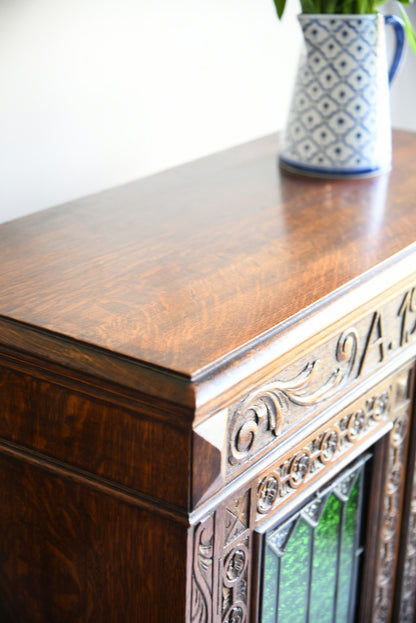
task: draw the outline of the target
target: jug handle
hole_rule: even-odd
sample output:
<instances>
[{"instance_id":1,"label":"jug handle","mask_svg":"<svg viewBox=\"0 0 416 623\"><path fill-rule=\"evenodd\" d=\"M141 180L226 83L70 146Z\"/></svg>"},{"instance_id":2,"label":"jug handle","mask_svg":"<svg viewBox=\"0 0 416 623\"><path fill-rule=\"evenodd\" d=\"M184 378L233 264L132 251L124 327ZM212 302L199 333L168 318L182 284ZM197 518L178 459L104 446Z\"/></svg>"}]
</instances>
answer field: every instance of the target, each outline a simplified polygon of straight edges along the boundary
<instances>
[{"instance_id":1,"label":"jug handle","mask_svg":"<svg viewBox=\"0 0 416 623\"><path fill-rule=\"evenodd\" d=\"M395 48L393 58L389 72L388 77L389 85L390 85L396 73L400 63L403 51L405 34L404 29L403 23L401 19L393 15L384 16L385 24L390 25L394 28L395 34Z\"/></svg>"}]
</instances>

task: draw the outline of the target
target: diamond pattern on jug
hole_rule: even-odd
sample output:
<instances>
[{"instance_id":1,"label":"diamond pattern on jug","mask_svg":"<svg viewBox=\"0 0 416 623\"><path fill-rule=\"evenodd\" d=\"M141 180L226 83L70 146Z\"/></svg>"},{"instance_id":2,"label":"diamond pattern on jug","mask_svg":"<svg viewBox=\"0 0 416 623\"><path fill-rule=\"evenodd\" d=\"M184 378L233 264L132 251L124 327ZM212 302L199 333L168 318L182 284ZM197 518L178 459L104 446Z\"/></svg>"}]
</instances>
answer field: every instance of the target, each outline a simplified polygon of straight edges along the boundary
<instances>
[{"instance_id":1,"label":"diamond pattern on jug","mask_svg":"<svg viewBox=\"0 0 416 623\"><path fill-rule=\"evenodd\" d=\"M347 112L356 118L361 119L368 113L368 102L360 95L358 95L346 103L345 109Z\"/></svg>"},{"instance_id":2,"label":"diamond pattern on jug","mask_svg":"<svg viewBox=\"0 0 416 623\"><path fill-rule=\"evenodd\" d=\"M327 60L324 54L318 50L314 50L312 54L310 54L309 58L310 66L315 74L322 72L323 68L327 68Z\"/></svg>"},{"instance_id":3,"label":"diamond pattern on jug","mask_svg":"<svg viewBox=\"0 0 416 623\"><path fill-rule=\"evenodd\" d=\"M317 146L311 138L306 138L298 144L297 148L304 160L311 160L318 150Z\"/></svg>"},{"instance_id":4,"label":"diamond pattern on jug","mask_svg":"<svg viewBox=\"0 0 416 623\"><path fill-rule=\"evenodd\" d=\"M371 139L371 136L367 130L362 127L357 128L359 129L355 128L346 134L345 139L345 143L355 149L362 151L366 144L368 144Z\"/></svg>"},{"instance_id":5,"label":"diamond pattern on jug","mask_svg":"<svg viewBox=\"0 0 416 623\"><path fill-rule=\"evenodd\" d=\"M316 128L312 135L315 142L321 147L325 147L335 141L337 137L332 131L326 124L322 124L317 128Z\"/></svg>"},{"instance_id":6,"label":"diamond pattern on jug","mask_svg":"<svg viewBox=\"0 0 416 623\"><path fill-rule=\"evenodd\" d=\"M350 44L352 40L356 38L356 34L355 29L351 28L348 24L340 21L340 27L337 33L337 38L341 45L345 47Z\"/></svg>"},{"instance_id":7,"label":"diamond pattern on jug","mask_svg":"<svg viewBox=\"0 0 416 623\"><path fill-rule=\"evenodd\" d=\"M337 58L332 61L333 66L341 77L344 78L348 76L356 67L356 61L352 58L350 54L345 51L339 54Z\"/></svg>"},{"instance_id":8,"label":"diamond pattern on jug","mask_svg":"<svg viewBox=\"0 0 416 623\"><path fill-rule=\"evenodd\" d=\"M318 126L321 122L321 116L317 110L313 108L310 108L302 115L301 120L304 127L309 132Z\"/></svg>"},{"instance_id":9,"label":"diamond pattern on jug","mask_svg":"<svg viewBox=\"0 0 416 623\"><path fill-rule=\"evenodd\" d=\"M358 61L363 61L369 54L370 53L367 46L362 43L361 39L358 39L357 41L352 44L349 48L349 53Z\"/></svg>"},{"instance_id":10,"label":"diamond pattern on jug","mask_svg":"<svg viewBox=\"0 0 416 623\"><path fill-rule=\"evenodd\" d=\"M320 24L316 21L315 21L306 28L305 29L305 36L306 40L315 45L320 44L328 37L328 31L325 26Z\"/></svg>"},{"instance_id":11,"label":"diamond pattern on jug","mask_svg":"<svg viewBox=\"0 0 416 623\"><path fill-rule=\"evenodd\" d=\"M338 110L339 110L339 106L333 98L327 95L325 95L318 104L318 109L325 120L333 114Z\"/></svg>"},{"instance_id":12,"label":"diamond pattern on jug","mask_svg":"<svg viewBox=\"0 0 416 623\"><path fill-rule=\"evenodd\" d=\"M329 37L321 47L323 52L329 60L330 60L338 56L343 49L338 43L334 37Z\"/></svg>"},{"instance_id":13,"label":"diamond pattern on jug","mask_svg":"<svg viewBox=\"0 0 416 623\"><path fill-rule=\"evenodd\" d=\"M300 113L305 110L308 110L310 106L310 103L307 96L303 90L300 93L296 94L294 104L297 109Z\"/></svg>"},{"instance_id":14,"label":"diamond pattern on jug","mask_svg":"<svg viewBox=\"0 0 416 623\"><path fill-rule=\"evenodd\" d=\"M360 34L363 38L367 38L368 31L374 30L374 26L372 22L369 23L367 20L359 19L351 19L347 21L348 26L356 32Z\"/></svg>"},{"instance_id":15,"label":"diamond pattern on jug","mask_svg":"<svg viewBox=\"0 0 416 623\"><path fill-rule=\"evenodd\" d=\"M342 166L348 163L354 155L354 151L341 140L333 145L329 146L326 152L327 156L332 160L333 165L338 166Z\"/></svg>"},{"instance_id":16,"label":"diamond pattern on jug","mask_svg":"<svg viewBox=\"0 0 416 623\"><path fill-rule=\"evenodd\" d=\"M307 95L311 101L317 101L321 99L324 93L321 86L320 85L315 79L314 81L307 85L305 89Z\"/></svg>"},{"instance_id":17,"label":"diamond pattern on jug","mask_svg":"<svg viewBox=\"0 0 416 623\"><path fill-rule=\"evenodd\" d=\"M310 81L314 79L314 75L311 71L307 65L306 66L302 68L299 74L299 76L296 84L302 86L303 84L303 86L307 85Z\"/></svg>"},{"instance_id":18,"label":"diamond pattern on jug","mask_svg":"<svg viewBox=\"0 0 416 623\"><path fill-rule=\"evenodd\" d=\"M292 140L296 145L296 142L304 138L304 129L301 124L298 122L294 124L290 124L289 128L291 141Z\"/></svg>"},{"instance_id":19,"label":"diamond pattern on jug","mask_svg":"<svg viewBox=\"0 0 416 623\"><path fill-rule=\"evenodd\" d=\"M348 79L348 83L351 88L357 92L363 91L366 87L370 79L370 75L363 67L359 67L352 72Z\"/></svg>"},{"instance_id":20,"label":"diamond pattern on jug","mask_svg":"<svg viewBox=\"0 0 416 623\"><path fill-rule=\"evenodd\" d=\"M327 66L317 77L318 80L323 89L327 91L332 91L339 82L339 76L331 66Z\"/></svg>"},{"instance_id":21,"label":"diamond pattern on jug","mask_svg":"<svg viewBox=\"0 0 416 623\"><path fill-rule=\"evenodd\" d=\"M349 115L341 111L341 112L337 111L329 120L329 125L336 135L342 136L346 134L350 130L355 127L355 120Z\"/></svg>"},{"instance_id":22,"label":"diamond pattern on jug","mask_svg":"<svg viewBox=\"0 0 416 623\"><path fill-rule=\"evenodd\" d=\"M335 102L337 102L337 106L344 108L347 104L356 94L356 90L351 88L348 83L344 81L338 85L336 85L332 92L332 96Z\"/></svg>"},{"instance_id":23,"label":"diamond pattern on jug","mask_svg":"<svg viewBox=\"0 0 416 623\"><path fill-rule=\"evenodd\" d=\"M328 158L328 157L325 151L318 151L315 155L313 164L314 164L320 167L332 167L334 163L333 163L332 159Z\"/></svg>"}]
</instances>

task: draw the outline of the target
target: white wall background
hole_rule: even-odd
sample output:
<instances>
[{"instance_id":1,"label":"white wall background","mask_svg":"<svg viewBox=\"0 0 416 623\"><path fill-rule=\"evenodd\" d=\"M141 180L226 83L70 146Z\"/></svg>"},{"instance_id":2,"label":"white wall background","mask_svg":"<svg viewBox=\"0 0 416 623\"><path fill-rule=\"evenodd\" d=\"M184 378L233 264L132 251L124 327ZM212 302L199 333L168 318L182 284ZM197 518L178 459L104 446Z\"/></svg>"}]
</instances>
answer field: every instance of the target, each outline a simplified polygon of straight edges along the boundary
<instances>
[{"instance_id":1,"label":"white wall background","mask_svg":"<svg viewBox=\"0 0 416 623\"><path fill-rule=\"evenodd\" d=\"M0 222L131 180L275 131L283 126L297 63L300 35L295 16L299 5L292 1L283 23L278 23L272 0L0 0ZM416 117L413 103L416 99L416 59L409 54L392 93L393 122L402 127L416 128Z\"/></svg>"}]
</instances>

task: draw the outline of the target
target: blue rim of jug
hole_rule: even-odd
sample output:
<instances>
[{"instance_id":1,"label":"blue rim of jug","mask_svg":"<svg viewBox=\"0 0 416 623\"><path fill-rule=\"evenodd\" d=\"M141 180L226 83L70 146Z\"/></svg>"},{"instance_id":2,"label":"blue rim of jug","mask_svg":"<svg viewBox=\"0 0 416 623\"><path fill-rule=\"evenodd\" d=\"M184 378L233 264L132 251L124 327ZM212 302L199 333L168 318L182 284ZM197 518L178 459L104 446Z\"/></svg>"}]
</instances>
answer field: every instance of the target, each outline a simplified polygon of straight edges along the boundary
<instances>
[{"instance_id":1,"label":"blue rim of jug","mask_svg":"<svg viewBox=\"0 0 416 623\"><path fill-rule=\"evenodd\" d=\"M391 170L391 166L379 167L354 168L348 169L324 167L316 167L309 165L302 165L281 156L279 156L279 163L282 168L293 173L301 173L313 177L329 177L337 179L347 178L370 177L387 173Z\"/></svg>"}]
</instances>

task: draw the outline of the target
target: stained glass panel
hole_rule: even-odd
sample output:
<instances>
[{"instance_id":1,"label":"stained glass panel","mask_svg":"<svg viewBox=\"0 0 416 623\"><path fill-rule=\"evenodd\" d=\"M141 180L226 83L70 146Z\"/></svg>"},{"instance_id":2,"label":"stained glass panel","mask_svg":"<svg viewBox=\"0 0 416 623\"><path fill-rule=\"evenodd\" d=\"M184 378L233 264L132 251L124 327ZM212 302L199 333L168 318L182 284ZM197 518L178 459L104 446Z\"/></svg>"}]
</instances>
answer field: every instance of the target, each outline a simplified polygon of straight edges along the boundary
<instances>
[{"instance_id":1,"label":"stained glass panel","mask_svg":"<svg viewBox=\"0 0 416 623\"><path fill-rule=\"evenodd\" d=\"M345 523L342 537L340 563L340 585L338 593L337 614L336 623L343 623L352 619L349 615L349 608L351 604L353 584L353 571L354 567L352 563L357 545L357 529L356 522L358 510L360 479L357 478L351 491L350 496L345 509Z\"/></svg>"},{"instance_id":2,"label":"stained glass panel","mask_svg":"<svg viewBox=\"0 0 416 623\"><path fill-rule=\"evenodd\" d=\"M319 522L315 530L315 537L311 584L310 619L311 623L315 621L321 623L332 623L336 596L338 551L341 516L341 501L332 493L327 500Z\"/></svg>"},{"instance_id":3,"label":"stained glass panel","mask_svg":"<svg viewBox=\"0 0 416 623\"><path fill-rule=\"evenodd\" d=\"M278 581L278 571L279 559L269 546L265 554L263 578L264 587L263 589L262 612L262 623L275 623L277 614L277 605L276 601Z\"/></svg>"},{"instance_id":4,"label":"stained glass panel","mask_svg":"<svg viewBox=\"0 0 416 623\"><path fill-rule=\"evenodd\" d=\"M280 561L281 568L278 595L278 609L279 623L307 623L309 570L312 531L310 526L305 522L303 518L300 518L289 540L284 553Z\"/></svg>"},{"instance_id":5,"label":"stained glass panel","mask_svg":"<svg viewBox=\"0 0 416 623\"><path fill-rule=\"evenodd\" d=\"M323 488L288 520L284 521L267 533L265 540L262 591L261 623L353 623L354 590L359 554L359 536L361 521L361 502L363 485L364 467L370 455L366 455Z\"/></svg>"}]
</instances>

